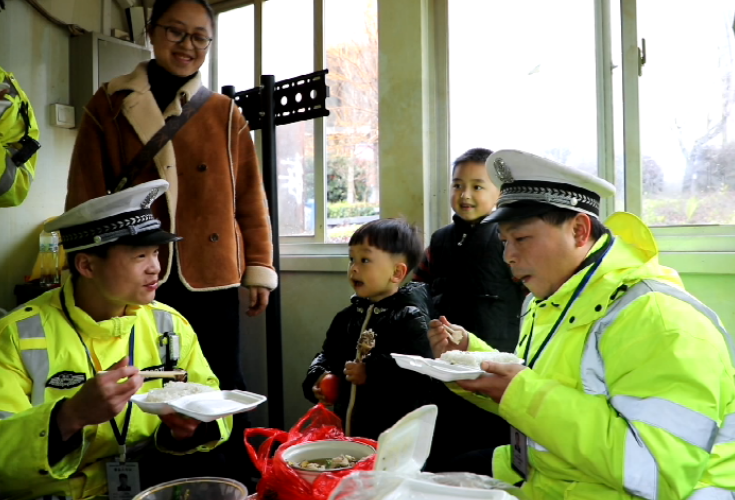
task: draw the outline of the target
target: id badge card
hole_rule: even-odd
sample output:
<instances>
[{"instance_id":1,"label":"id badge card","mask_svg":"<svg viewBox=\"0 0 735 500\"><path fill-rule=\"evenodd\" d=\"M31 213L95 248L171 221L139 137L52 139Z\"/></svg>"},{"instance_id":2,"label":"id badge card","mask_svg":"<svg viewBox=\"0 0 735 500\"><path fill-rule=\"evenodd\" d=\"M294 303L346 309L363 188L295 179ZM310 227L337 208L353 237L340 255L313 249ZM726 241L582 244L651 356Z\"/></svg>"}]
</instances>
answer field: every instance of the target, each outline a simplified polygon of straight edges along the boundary
<instances>
[{"instance_id":1,"label":"id badge card","mask_svg":"<svg viewBox=\"0 0 735 500\"><path fill-rule=\"evenodd\" d=\"M122 463L117 460L106 464L108 485L108 492L109 500L130 500L141 491L139 469L138 463L132 462L128 462Z\"/></svg>"},{"instance_id":2,"label":"id badge card","mask_svg":"<svg viewBox=\"0 0 735 500\"><path fill-rule=\"evenodd\" d=\"M523 433L511 425L512 466L512 467L518 474L522 476L524 480L528 478L529 468L527 438Z\"/></svg>"}]
</instances>

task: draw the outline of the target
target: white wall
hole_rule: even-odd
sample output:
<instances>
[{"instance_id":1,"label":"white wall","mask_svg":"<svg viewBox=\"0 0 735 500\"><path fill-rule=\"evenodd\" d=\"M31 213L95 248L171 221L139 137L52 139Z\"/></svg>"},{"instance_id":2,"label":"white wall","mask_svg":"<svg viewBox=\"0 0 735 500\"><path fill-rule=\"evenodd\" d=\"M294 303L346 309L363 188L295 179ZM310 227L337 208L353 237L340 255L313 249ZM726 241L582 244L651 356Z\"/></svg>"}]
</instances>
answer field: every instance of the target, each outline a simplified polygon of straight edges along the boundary
<instances>
[{"instance_id":1,"label":"white wall","mask_svg":"<svg viewBox=\"0 0 735 500\"><path fill-rule=\"evenodd\" d=\"M328 328L334 316L350 304L350 297L354 293L347 280L346 268L343 272L284 272L281 276L283 347L284 396L285 404L284 417L287 430L297 422L313 404L306 400L303 394L301 385L314 355L320 351Z\"/></svg>"},{"instance_id":2,"label":"white wall","mask_svg":"<svg viewBox=\"0 0 735 500\"><path fill-rule=\"evenodd\" d=\"M14 286L24 281L24 276L30 274L38 252L38 233L44 219L63 212L68 166L77 131L50 127L48 117L48 105L54 103L69 104L69 35L67 31L51 24L23 0L8 0L5 11L0 12L0 65L7 71L13 72L30 99L40 127L42 147L39 152L36 175L27 199L20 207L0 209L0 308L9 309L15 307ZM41 4L53 15L65 22L77 24L90 31L99 31L101 21L101 0L41 0ZM122 28L119 7L113 3L113 27Z\"/></svg>"}]
</instances>

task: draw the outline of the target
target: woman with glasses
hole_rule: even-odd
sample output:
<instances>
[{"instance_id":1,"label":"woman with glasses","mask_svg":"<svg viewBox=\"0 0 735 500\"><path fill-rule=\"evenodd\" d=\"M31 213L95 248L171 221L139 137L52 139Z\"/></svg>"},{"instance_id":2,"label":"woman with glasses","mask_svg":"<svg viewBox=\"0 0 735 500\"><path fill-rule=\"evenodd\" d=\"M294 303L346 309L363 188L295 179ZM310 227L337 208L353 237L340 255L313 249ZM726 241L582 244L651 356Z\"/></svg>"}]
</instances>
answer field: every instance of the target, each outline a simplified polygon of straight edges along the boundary
<instances>
[{"instance_id":1,"label":"woman with glasses","mask_svg":"<svg viewBox=\"0 0 735 500\"><path fill-rule=\"evenodd\" d=\"M167 120L187 112L202 84L199 70L204 62L214 34L214 14L206 0L156 0L147 31L153 48L154 59L140 64L131 73L114 79L100 88L88 104L79 129L70 169L66 209L114 190L125 178L131 186L162 177L171 185L166 197L153 204L154 215L163 222L165 231L174 231L183 237L182 241L160 248L161 274L157 300L185 313L197 334L204 354L218 378L222 389L244 389L240 367L239 316L239 286L247 287L244 296L250 317L262 313L267 305L270 291L277 285L277 276L273 268L271 235L266 198L248 125L231 98L213 93L144 167L131 171L127 167ZM236 470L243 471L242 461L247 461L241 437L228 444L238 448ZM236 421L233 436L243 436Z\"/></svg>"}]
</instances>

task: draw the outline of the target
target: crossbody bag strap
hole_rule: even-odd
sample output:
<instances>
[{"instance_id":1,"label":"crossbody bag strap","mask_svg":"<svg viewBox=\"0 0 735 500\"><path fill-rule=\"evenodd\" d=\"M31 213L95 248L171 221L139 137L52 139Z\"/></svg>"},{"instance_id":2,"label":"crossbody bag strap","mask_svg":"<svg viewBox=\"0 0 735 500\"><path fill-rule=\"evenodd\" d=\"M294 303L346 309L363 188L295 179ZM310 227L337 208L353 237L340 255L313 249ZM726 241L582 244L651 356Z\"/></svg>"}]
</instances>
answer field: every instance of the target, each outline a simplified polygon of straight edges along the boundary
<instances>
[{"instance_id":1,"label":"crossbody bag strap","mask_svg":"<svg viewBox=\"0 0 735 500\"><path fill-rule=\"evenodd\" d=\"M183 107L180 115L169 118L161 129L150 139L133 159L122 171L121 175L114 184L108 185L108 193L114 193L131 186L133 181L138 175L154 158L163 147L170 141L189 119L193 117L214 93L204 86L201 86L191 99Z\"/></svg>"}]
</instances>

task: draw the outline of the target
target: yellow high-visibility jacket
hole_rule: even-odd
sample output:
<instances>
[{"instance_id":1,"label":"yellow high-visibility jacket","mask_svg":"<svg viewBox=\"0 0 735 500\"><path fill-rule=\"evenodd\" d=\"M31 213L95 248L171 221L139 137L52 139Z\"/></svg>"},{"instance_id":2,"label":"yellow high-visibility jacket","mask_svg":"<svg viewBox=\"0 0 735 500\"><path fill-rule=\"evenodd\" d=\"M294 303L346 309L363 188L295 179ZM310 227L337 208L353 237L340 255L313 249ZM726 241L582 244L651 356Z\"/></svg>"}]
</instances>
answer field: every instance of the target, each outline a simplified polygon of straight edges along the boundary
<instances>
[{"instance_id":1,"label":"yellow high-visibility jacket","mask_svg":"<svg viewBox=\"0 0 735 500\"><path fill-rule=\"evenodd\" d=\"M40 131L29 99L18 83L13 74L5 71L0 66L0 83L7 83L11 88L3 100L12 104L6 109L0 106L0 207L18 206L25 200L34 177L38 153L34 154L30 159L21 165L17 165L12 160L13 155L20 149L19 141L25 136L27 130L28 136L37 141L40 135ZM22 105L27 111L28 123L27 125L21 113Z\"/></svg>"},{"instance_id":2,"label":"yellow high-visibility jacket","mask_svg":"<svg viewBox=\"0 0 735 500\"><path fill-rule=\"evenodd\" d=\"M125 316L97 322L74 304L73 280L67 280L63 287L50 291L0 319L0 499L33 499L48 495L59 495L82 499L107 494L107 485L105 463L118 457L118 446L110 423L83 428L83 444L55 464L49 463L48 453L51 412L59 400L72 397L93 374L84 347L62 312L59 297L63 293L70 313L95 361L97 371L107 369L129 354L130 329L135 326L134 363L140 370L161 368L165 354L159 343L160 332L174 332L180 336L181 350L178 367L188 372L190 381L218 388L218 382L203 355L195 333L187 321L173 309L157 302L144 306L128 306ZM161 422L158 416L143 412L134 404L127 442L128 450L139 449L154 438ZM190 451L207 451L229 438L233 417L218 420L221 441L208 443ZM140 392L144 393L162 387L162 381L157 379L145 382ZM116 417L118 428L122 429L126 410Z\"/></svg>"},{"instance_id":3,"label":"yellow high-visibility jacket","mask_svg":"<svg viewBox=\"0 0 735 500\"><path fill-rule=\"evenodd\" d=\"M676 271L658 264L658 250L650 230L637 218L629 214L614 214L607 224L615 236L613 245L532 368L523 370L512 380L499 405L488 399L457 389L466 399L497 413L527 436L531 470L522 490L530 499L688 499L705 500L735 499L735 374L732 341L715 313L686 292ZM577 273L547 300L527 300L517 354L523 357L533 324L530 358L537 352L588 268ZM494 477L512 483L522 479L511 467L511 447L496 448L493 463ZM492 349L472 335L469 350Z\"/></svg>"}]
</instances>

